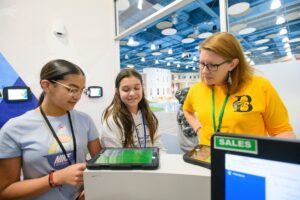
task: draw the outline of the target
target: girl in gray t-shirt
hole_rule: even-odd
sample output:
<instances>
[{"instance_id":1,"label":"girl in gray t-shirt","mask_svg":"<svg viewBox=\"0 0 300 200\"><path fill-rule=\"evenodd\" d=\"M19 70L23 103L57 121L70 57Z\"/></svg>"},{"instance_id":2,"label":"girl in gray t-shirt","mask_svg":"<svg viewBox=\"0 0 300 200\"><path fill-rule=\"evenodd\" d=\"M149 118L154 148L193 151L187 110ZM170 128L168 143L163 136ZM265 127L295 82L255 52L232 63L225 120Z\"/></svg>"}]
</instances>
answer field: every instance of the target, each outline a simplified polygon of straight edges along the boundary
<instances>
[{"instance_id":1,"label":"girl in gray t-shirt","mask_svg":"<svg viewBox=\"0 0 300 200\"><path fill-rule=\"evenodd\" d=\"M0 199L5 198L51 199L62 200L66 200L79 198L85 198L82 192L83 180L83 172L86 166L85 161L88 152L93 156L100 151L101 147L99 139L99 134L91 118L86 114L72 109L80 99L82 93L85 87L85 76L82 70L76 65L65 60L54 60L47 63L42 69L40 75L40 83L43 90L39 100L39 107L20 116L9 120L2 128L0 132ZM23 180L20 180L21 169L23 173Z\"/></svg>"}]
</instances>

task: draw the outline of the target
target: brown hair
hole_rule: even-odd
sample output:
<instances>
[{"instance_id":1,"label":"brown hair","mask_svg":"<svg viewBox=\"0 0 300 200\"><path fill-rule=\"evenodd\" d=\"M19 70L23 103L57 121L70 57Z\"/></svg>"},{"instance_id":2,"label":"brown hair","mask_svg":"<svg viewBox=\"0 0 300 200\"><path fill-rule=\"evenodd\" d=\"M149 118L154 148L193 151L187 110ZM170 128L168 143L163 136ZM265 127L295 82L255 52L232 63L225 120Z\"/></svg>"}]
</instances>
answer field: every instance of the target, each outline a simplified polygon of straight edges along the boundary
<instances>
[{"instance_id":1,"label":"brown hair","mask_svg":"<svg viewBox=\"0 0 300 200\"><path fill-rule=\"evenodd\" d=\"M64 79L66 75L75 74L81 75L85 76L85 75L82 69L78 66L68 61L60 59L58 59L50 61L44 65L40 73L40 81L43 80L47 80L51 82L54 80L55 81L60 80L64 80ZM39 100L38 104L41 105L44 99L45 94L46 93L42 92L39 98Z\"/></svg>"},{"instance_id":2,"label":"brown hair","mask_svg":"<svg viewBox=\"0 0 300 200\"><path fill-rule=\"evenodd\" d=\"M202 48L203 49L211 51L229 61L231 61L236 58L240 61L239 62L235 68L231 71L232 83L230 87L230 93L233 94L239 91L246 81L247 81L253 76L254 72L254 68L250 66L250 65L246 60L244 55L242 46L241 46L239 41L231 34L227 32L219 32L207 38L201 45L200 52Z\"/></svg>"},{"instance_id":3,"label":"brown hair","mask_svg":"<svg viewBox=\"0 0 300 200\"><path fill-rule=\"evenodd\" d=\"M116 78L115 83L115 95L111 103L105 110L102 117L102 123L104 119L107 123L108 116L112 116L114 121L123 133L125 135L125 139L123 147L131 147L134 145L133 138L134 126L134 122L130 112L125 104L121 100L119 93L120 82L125 78L131 77L135 77L139 79L142 85L143 85L142 77L135 69L127 68L120 71ZM141 111L145 119L145 122L150 132L150 137L153 145L154 140L154 136L158 128L158 121L154 114L151 110L148 102L145 97L143 89L142 98L138 105L138 107Z\"/></svg>"}]
</instances>

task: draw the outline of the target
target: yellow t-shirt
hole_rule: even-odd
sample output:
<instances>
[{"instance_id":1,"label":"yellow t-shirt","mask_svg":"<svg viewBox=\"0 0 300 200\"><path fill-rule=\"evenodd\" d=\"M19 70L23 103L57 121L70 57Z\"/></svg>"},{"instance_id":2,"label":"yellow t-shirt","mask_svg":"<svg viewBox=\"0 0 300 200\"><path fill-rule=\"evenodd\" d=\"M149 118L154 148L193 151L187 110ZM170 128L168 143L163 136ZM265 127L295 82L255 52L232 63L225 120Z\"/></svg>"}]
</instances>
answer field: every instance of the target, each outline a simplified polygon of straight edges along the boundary
<instances>
[{"instance_id":1,"label":"yellow t-shirt","mask_svg":"<svg viewBox=\"0 0 300 200\"><path fill-rule=\"evenodd\" d=\"M248 81L240 91L234 94L230 95L224 111L220 132L250 134L250 135L267 136L274 136L285 131L292 131L292 128L289 122L288 114L285 106L276 91L268 80L261 77L255 76L250 80ZM200 130L200 144L210 145L210 140L214 131L212 115L212 87L200 82L190 88L182 110L190 112L195 112L202 126ZM216 125L218 128L220 111L226 96L227 86L215 86L215 115Z\"/></svg>"}]
</instances>

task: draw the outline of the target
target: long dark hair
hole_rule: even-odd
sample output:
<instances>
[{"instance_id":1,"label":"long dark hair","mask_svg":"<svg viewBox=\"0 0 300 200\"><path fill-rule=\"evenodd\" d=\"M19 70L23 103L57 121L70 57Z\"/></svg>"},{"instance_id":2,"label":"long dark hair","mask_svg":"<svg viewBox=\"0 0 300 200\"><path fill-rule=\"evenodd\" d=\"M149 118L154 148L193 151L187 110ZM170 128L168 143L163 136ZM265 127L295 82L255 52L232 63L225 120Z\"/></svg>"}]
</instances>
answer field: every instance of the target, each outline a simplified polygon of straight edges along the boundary
<instances>
[{"instance_id":1,"label":"long dark hair","mask_svg":"<svg viewBox=\"0 0 300 200\"><path fill-rule=\"evenodd\" d=\"M133 141L134 123L133 119L130 112L125 104L121 100L119 93L119 89L120 83L122 79L130 77L135 77L139 79L142 85L143 85L142 77L135 69L127 68L120 71L116 78L115 83L115 89L116 89L114 98L110 104L105 110L102 117L102 122L108 120L108 117L112 115L114 121L123 133L125 135L125 139L123 147L132 147L134 143ZM144 93L144 89L142 92L142 98L138 105L138 107L141 111L145 119L146 124L150 132L150 137L153 145L154 140L154 136L158 128L158 121L154 114L151 110L147 100L146 99Z\"/></svg>"},{"instance_id":2,"label":"long dark hair","mask_svg":"<svg viewBox=\"0 0 300 200\"><path fill-rule=\"evenodd\" d=\"M85 75L82 69L78 66L68 61L60 59L58 59L50 61L44 65L40 73L40 81L45 80L51 81L64 80L65 76L68 75L72 74L81 75L85 76ZM44 99L46 93L42 92L39 98L39 105L41 105Z\"/></svg>"}]
</instances>

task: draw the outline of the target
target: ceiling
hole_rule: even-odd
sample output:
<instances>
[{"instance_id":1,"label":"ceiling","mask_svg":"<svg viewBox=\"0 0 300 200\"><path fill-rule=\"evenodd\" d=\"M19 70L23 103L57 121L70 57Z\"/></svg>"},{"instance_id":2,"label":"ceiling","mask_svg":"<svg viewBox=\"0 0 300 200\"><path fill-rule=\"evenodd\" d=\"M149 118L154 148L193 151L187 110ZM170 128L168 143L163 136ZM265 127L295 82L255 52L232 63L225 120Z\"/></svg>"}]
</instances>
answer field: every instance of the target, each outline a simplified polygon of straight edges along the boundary
<instances>
[{"instance_id":1,"label":"ceiling","mask_svg":"<svg viewBox=\"0 0 300 200\"><path fill-rule=\"evenodd\" d=\"M220 31L219 12L219 0L196 0L191 3L160 19L120 40L120 58L121 68L128 67L134 67L140 71L146 67L156 67L169 69L173 72L198 72L198 64L199 58L198 45L210 34ZM300 0L281 0L281 7L271 10L270 7L273 0L228 0L229 25L229 29L240 41L244 49L245 55L253 65L263 64L286 61L294 59L300 59ZM119 3L127 1L130 5L118 11L119 27L120 32L125 30L130 27L173 2L175 0L118 0ZM276 22L278 16L284 16L285 22L277 25ZM279 33L282 28L286 28L287 34L280 35ZM155 50L151 49L152 43L156 46ZM137 7L142 6L142 11Z\"/></svg>"}]
</instances>

